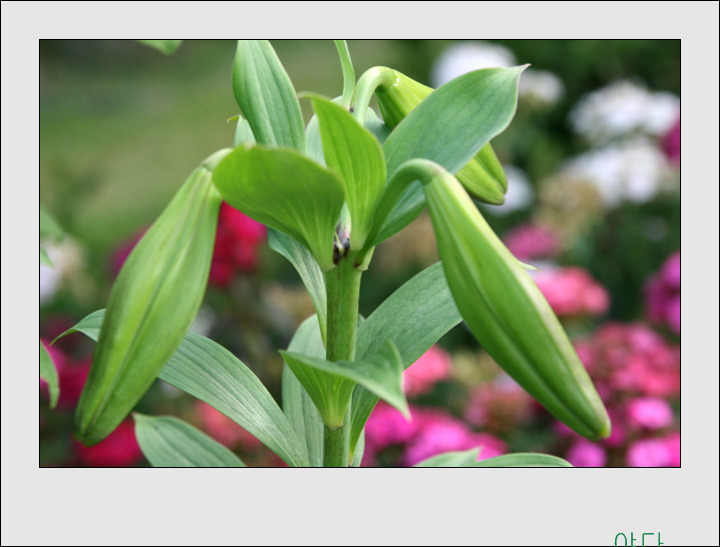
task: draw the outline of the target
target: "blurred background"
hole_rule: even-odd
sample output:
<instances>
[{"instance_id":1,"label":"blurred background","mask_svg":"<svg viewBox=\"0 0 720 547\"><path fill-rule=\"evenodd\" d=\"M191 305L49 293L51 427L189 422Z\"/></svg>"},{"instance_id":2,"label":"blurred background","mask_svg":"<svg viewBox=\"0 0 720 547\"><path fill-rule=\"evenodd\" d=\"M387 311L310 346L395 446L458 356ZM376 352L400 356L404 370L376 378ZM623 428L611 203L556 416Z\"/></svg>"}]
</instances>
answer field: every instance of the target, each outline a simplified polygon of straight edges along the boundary
<instances>
[{"instance_id":1,"label":"blurred background","mask_svg":"<svg viewBox=\"0 0 720 547\"><path fill-rule=\"evenodd\" d=\"M510 180L506 203L498 207L480 205L483 215L517 258L540 269L532 274L571 337L612 417L614 435L598 444L583 440L562 426L530 398L485 354L462 324L454 329L406 372L405 384L414 417L410 424L392 408L379 404L368 422L364 466L406 466L443 451L482 447L481 458L512 452L535 451L562 456L578 467L679 466L680 220L680 40L509 40L505 41L351 40L349 44L357 79L370 66L386 65L434 88L472 69L531 63L521 78L518 111L509 128L492 142ZM40 335L46 344L91 312L105 307L110 287L128 252L191 172L206 156L233 143L234 123L226 121L238 113L230 83L235 44L231 41L184 41L172 56L135 41L40 41L40 200L62 229L63 236L47 235L41 241L55 267L40 266ZM299 323L314 312L310 300L291 264L268 248L264 227L225 205L221 210L209 288L193 329L220 342L248 365L279 400L282 361L276 350L285 348ZM94 343L79 333L63 338L49 349L60 377L60 401L51 411L46 386L40 385L40 466L146 466L128 419L106 441L86 449L71 439L72 414L90 365ZM360 308L365 317L407 279L438 260L429 216L423 214L409 228L380 245L363 280ZM249 466L275 466L283 463L240 427L210 407L158 380L138 406L139 412L181 416L238 453ZM298 92L311 90L334 98L342 93L342 74L332 41L271 41ZM308 101L300 101L307 123L312 113Z\"/></svg>"}]
</instances>

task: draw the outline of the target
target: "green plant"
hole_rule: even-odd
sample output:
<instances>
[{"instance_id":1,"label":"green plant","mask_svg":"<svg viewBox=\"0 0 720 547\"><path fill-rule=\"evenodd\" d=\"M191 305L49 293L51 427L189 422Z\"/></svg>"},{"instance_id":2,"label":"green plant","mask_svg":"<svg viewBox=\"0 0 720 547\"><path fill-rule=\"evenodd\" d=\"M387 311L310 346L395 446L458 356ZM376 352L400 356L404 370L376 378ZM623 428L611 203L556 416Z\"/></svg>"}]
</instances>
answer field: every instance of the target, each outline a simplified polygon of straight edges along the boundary
<instances>
[{"instance_id":1,"label":"green plant","mask_svg":"<svg viewBox=\"0 0 720 547\"><path fill-rule=\"evenodd\" d=\"M219 150L200 164L128 258L110 294L108 308L91 314L66 333L80 331L98 341L93 364L75 416L75 436L85 444L95 444L107 436L128 414L157 377L205 401L244 427L291 466L358 466L362 458L364 426L379 398L409 415L401 374L446 332L463 320L494 359L556 417L587 438L608 437L611 428L605 409L558 320L534 283L485 222L470 196L492 203L502 203L508 184L489 142L509 125L516 108L518 79L525 67L477 70L459 77L434 91L389 68L374 67L356 81L346 43L336 41L344 76L343 95L333 101L311 93L300 97L311 101L316 114L305 128L296 91L268 41L239 41L231 84L240 110L233 149ZM222 200L268 227L269 245L295 266L317 309L298 329L287 350L280 351L285 361L281 408L249 368L216 342L188 331L201 302L207 281L218 211ZM428 205L442 261L412 278L364 320L358 314L360 282L378 244L405 228ZM154 466L243 466L242 462L205 435L174 418L135 415L137 437L146 456ZM538 454L519 454L477 462L476 452L445 455L423 462L422 466L563 466L567 462ZM379 101L384 121L368 106L373 95ZM154 44L164 52L179 45Z\"/></svg>"}]
</instances>

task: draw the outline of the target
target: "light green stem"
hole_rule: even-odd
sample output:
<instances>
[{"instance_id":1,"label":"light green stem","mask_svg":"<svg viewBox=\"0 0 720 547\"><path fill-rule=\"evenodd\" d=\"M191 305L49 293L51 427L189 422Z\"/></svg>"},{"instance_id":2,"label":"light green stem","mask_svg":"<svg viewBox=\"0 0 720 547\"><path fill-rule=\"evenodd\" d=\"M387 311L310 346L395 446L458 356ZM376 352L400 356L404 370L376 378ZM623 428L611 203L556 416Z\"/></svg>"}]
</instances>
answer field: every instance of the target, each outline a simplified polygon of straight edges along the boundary
<instances>
[{"instance_id":1,"label":"light green stem","mask_svg":"<svg viewBox=\"0 0 720 547\"><path fill-rule=\"evenodd\" d=\"M355 75L346 40L334 40L340 58L343 75L343 91L340 104L346 108L349 106L353 92L355 83Z\"/></svg>"},{"instance_id":2,"label":"light green stem","mask_svg":"<svg viewBox=\"0 0 720 547\"><path fill-rule=\"evenodd\" d=\"M327 297L327 336L326 359L333 362L342 361L352 361L355 357L359 295L362 272L354 267L355 257L355 252L349 252L347 256L341 258L336 268L326 273ZM349 467L348 445L346 437L346 430L349 426L350 412L346 411L343 427L332 430L326 427L324 432L325 446L324 467Z\"/></svg>"},{"instance_id":3,"label":"light green stem","mask_svg":"<svg viewBox=\"0 0 720 547\"><path fill-rule=\"evenodd\" d=\"M351 103L351 111L356 120L364 124L367 111L371 100L376 88L382 85L387 87L391 86L395 82L396 76L393 70L386 67L374 67L369 69L360 77L355 88Z\"/></svg>"}]
</instances>

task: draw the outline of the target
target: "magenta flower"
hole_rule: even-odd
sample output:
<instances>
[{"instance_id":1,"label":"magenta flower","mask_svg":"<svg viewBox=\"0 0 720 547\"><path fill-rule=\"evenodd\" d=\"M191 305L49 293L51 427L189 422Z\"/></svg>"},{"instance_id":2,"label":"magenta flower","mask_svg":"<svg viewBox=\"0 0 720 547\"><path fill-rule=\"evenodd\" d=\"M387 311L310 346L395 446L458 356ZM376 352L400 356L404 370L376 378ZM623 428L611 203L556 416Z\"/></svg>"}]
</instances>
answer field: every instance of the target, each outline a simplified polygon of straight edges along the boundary
<instances>
[{"instance_id":1,"label":"magenta flower","mask_svg":"<svg viewBox=\"0 0 720 547\"><path fill-rule=\"evenodd\" d=\"M671 466L675 457L672 448L665 439L652 438L635 441L629 448L627 454L627 462L630 467L666 467Z\"/></svg>"},{"instance_id":2,"label":"magenta flower","mask_svg":"<svg viewBox=\"0 0 720 547\"><path fill-rule=\"evenodd\" d=\"M126 419L111 434L98 444L88 447L76 442L75 446L78 457L82 464L89 467L131 467L141 458L142 453L135 436L134 424L131 419Z\"/></svg>"},{"instance_id":3,"label":"magenta flower","mask_svg":"<svg viewBox=\"0 0 720 547\"><path fill-rule=\"evenodd\" d=\"M429 392L435 384L435 383L448 377L452 368L452 362L449 354L437 346L432 346L427 352L408 368L404 371L403 378L404 390L408 396L414 396Z\"/></svg>"},{"instance_id":4,"label":"magenta flower","mask_svg":"<svg viewBox=\"0 0 720 547\"><path fill-rule=\"evenodd\" d=\"M505 244L512 254L518 259L522 261L537 259L546 259L555 257L559 252L561 248L559 239L553 232L544 228L530 224L525 224L512 229L507 233L503 239Z\"/></svg>"},{"instance_id":5,"label":"magenta flower","mask_svg":"<svg viewBox=\"0 0 720 547\"><path fill-rule=\"evenodd\" d=\"M657 429L670 426L673 422L674 418L672 410L668 402L663 399L652 397L634 398L628 405L627 412L629 420L633 425L649 429Z\"/></svg>"},{"instance_id":6,"label":"magenta flower","mask_svg":"<svg viewBox=\"0 0 720 547\"><path fill-rule=\"evenodd\" d=\"M583 439L578 439L571 447L566 455L566 459L575 467L604 467L607 457L605 450L597 444L589 442Z\"/></svg>"}]
</instances>

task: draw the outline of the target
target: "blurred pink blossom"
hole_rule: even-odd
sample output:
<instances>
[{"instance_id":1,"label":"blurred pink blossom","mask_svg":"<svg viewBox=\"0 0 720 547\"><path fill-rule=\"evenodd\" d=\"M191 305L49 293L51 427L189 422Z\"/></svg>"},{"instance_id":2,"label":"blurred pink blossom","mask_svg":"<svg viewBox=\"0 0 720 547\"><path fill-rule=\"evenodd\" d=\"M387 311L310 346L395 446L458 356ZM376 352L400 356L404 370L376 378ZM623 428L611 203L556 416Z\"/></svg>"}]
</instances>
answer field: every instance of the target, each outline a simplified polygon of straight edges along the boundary
<instances>
[{"instance_id":1,"label":"blurred pink blossom","mask_svg":"<svg viewBox=\"0 0 720 547\"><path fill-rule=\"evenodd\" d=\"M672 410L668 402L663 399L652 397L644 397L631 400L628 405L627 411L629 420L633 425L650 429L657 429L666 427L672 424L674 418Z\"/></svg>"},{"instance_id":2,"label":"blurred pink blossom","mask_svg":"<svg viewBox=\"0 0 720 547\"><path fill-rule=\"evenodd\" d=\"M504 243L513 255L519 260L523 261L535 259L542 259L553 258L560 252L560 242L557 236L550 230L531 224L526 224L510 229L503 239Z\"/></svg>"},{"instance_id":3,"label":"blurred pink blossom","mask_svg":"<svg viewBox=\"0 0 720 547\"><path fill-rule=\"evenodd\" d=\"M439 347L434 345L414 363L404 371L403 378L404 391L409 396L414 396L429 392L435 384L435 383L448 377L452 369L452 363L450 355Z\"/></svg>"},{"instance_id":4,"label":"blurred pink blossom","mask_svg":"<svg viewBox=\"0 0 720 547\"><path fill-rule=\"evenodd\" d=\"M60 392L57 405L57 410L66 410L74 408L79 400L83 388L88 375L92 359L91 357L81 361L74 360L67 356L55 345L51 346L43 341L47 349L56 369L58 376L58 383ZM47 384L42 378L40 382L43 391L47 397Z\"/></svg>"},{"instance_id":5,"label":"blurred pink blossom","mask_svg":"<svg viewBox=\"0 0 720 547\"><path fill-rule=\"evenodd\" d=\"M578 439L568 451L565 458L575 467L604 467L607 457L605 450L599 445L582 439Z\"/></svg>"},{"instance_id":6,"label":"blurred pink blossom","mask_svg":"<svg viewBox=\"0 0 720 547\"><path fill-rule=\"evenodd\" d=\"M607 291L592 278L584 269L576 267L562 267L536 273L533 278L555 313L560 317L565 317L586 315L599 316L606 312L609 306L609 297Z\"/></svg>"},{"instance_id":7,"label":"blurred pink blossom","mask_svg":"<svg viewBox=\"0 0 720 547\"><path fill-rule=\"evenodd\" d=\"M672 445L669 444L666 439L655 438L639 440L630 445L627 454L627 462L630 467L669 467L675 460L675 456Z\"/></svg>"},{"instance_id":8,"label":"blurred pink blossom","mask_svg":"<svg viewBox=\"0 0 720 547\"><path fill-rule=\"evenodd\" d=\"M86 467L131 467L143 456L135 436L134 422L130 419L126 419L107 437L99 443L88 447L75 441L75 447L79 459Z\"/></svg>"},{"instance_id":9,"label":"blurred pink blossom","mask_svg":"<svg viewBox=\"0 0 720 547\"><path fill-rule=\"evenodd\" d=\"M655 322L668 325L675 334L680 334L680 252L677 251L670 256L661 267L659 271L649 279L645 287L645 295L648 317Z\"/></svg>"}]
</instances>

